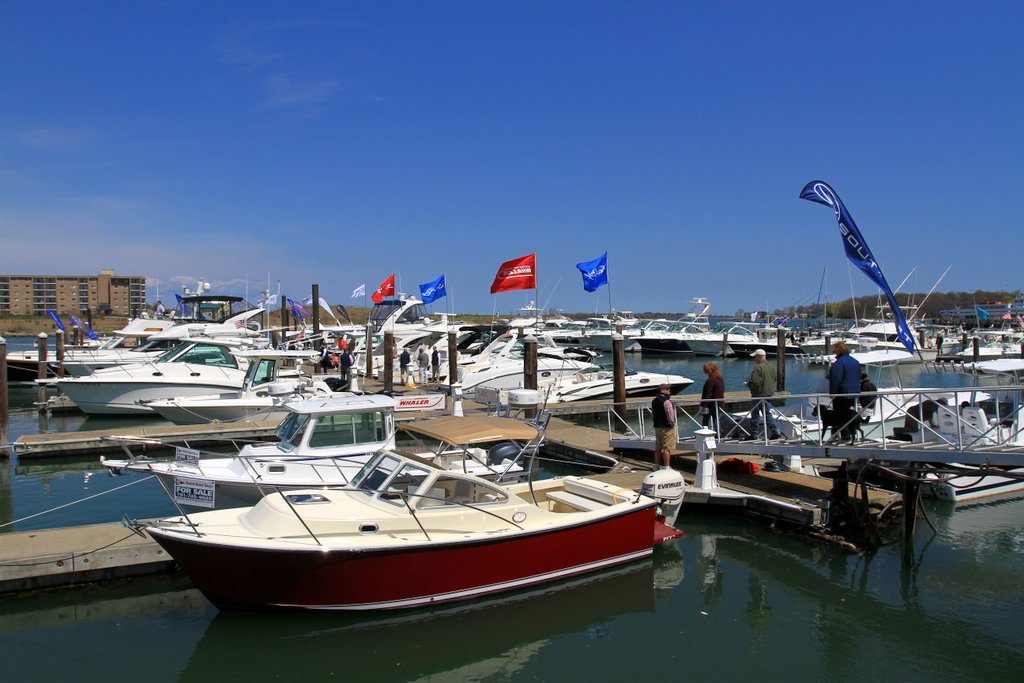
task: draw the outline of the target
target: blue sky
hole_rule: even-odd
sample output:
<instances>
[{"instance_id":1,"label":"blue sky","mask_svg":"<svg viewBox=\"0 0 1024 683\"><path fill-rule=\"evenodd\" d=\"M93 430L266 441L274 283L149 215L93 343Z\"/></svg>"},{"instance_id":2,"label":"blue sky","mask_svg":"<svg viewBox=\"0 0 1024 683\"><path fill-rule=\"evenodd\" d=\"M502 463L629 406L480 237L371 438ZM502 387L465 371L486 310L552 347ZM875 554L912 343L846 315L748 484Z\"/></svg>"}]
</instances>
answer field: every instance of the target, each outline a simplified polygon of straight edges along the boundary
<instances>
[{"instance_id":1,"label":"blue sky","mask_svg":"<svg viewBox=\"0 0 1024 683\"><path fill-rule=\"evenodd\" d=\"M165 297L200 278L253 299L266 285L300 299L315 281L331 303L350 303L355 286L373 288L393 271L408 292L444 273L450 294L433 309L509 314L534 292L488 294L499 263L532 252L538 253L539 303L573 312L609 311L609 288L586 294L574 265L609 251L610 306L637 311L683 311L692 296L709 297L713 314L814 302L826 266L831 301L877 291L867 278L847 267L834 219L828 208L797 199L808 180L827 180L845 202L894 288L913 270L902 291L928 291L951 264L939 291L1024 288L1019 262L1024 241L1015 219L1022 178L1022 64L1019 40L1024 4L1009 2L317 2L6 2L0 27L0 272L92 274L103 268L148 276Z\"/></svg>"}]
</instances>

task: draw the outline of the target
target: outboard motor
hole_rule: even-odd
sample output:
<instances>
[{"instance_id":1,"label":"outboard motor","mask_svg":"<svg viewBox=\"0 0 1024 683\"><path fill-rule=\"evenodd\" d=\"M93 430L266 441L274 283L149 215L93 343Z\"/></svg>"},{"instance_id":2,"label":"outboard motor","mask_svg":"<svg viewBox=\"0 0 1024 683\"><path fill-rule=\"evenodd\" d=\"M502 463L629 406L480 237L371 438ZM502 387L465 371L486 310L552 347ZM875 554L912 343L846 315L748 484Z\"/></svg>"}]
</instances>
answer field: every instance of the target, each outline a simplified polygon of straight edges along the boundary
<instances>
[{"instance_id":1,"label":"outboard motor","mask_svg":"<svg viewBox=\"0 0 1024 683\"><path fill-rule=\"evenodd\" d=\"M513 459L519 454L520 449L515 443L506 441L498 443L490 447L488 451L488 461L490 465L499 465L507 459Z\"/></svg>"},{"instance_id":2,"label":"outboard motor","mask_svg":"<svg viewBox=\"0 0 1024 683\"><path fill-rule=\"evenodd\" d=\"M671 469L660 469L652 472L645 477L642 483L641 493L658 501L658 514L669 527L674 525L683 501L685 483L681 473Z\"/></svg>"}]
</instances>

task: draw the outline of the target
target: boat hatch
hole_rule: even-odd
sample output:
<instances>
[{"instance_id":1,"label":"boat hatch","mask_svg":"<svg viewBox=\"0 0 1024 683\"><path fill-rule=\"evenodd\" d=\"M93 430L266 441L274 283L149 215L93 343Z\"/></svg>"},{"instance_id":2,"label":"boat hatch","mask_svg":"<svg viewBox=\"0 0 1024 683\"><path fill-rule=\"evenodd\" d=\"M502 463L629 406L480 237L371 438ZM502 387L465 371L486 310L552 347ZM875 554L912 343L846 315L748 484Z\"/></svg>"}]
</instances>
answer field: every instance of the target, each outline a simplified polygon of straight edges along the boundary
<instances>
[{"instance_id":1,"label":"boat hatch","mask_svg":"<svg viewBox=\"0 0 1024 683\"><path fill-rule=\"evenodd\" d=\"M328 499L324 495L317 493L290 493L285 495L288 502L294 505L303 505L327 503Z\"/></svg>"}]
</instances>

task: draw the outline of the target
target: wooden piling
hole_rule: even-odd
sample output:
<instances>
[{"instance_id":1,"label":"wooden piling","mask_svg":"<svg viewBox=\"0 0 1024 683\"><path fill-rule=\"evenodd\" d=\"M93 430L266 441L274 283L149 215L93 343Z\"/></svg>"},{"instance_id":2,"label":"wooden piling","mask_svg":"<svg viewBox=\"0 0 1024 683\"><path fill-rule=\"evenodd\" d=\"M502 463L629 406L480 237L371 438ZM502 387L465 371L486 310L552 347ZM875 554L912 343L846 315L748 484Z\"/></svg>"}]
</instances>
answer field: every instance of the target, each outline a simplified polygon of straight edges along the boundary
<instances>
[{"instance_id":1,"label":"wooden piling","mask_svg":"<svg viewBox=\"0 0 1024 683\"><path fill-rule=\"evenodd\" d=\"M37 337L37 356L38 360L37 369L37 379L45 379L47 375L48 337L47 333L39 333Z\"/></svg>"},{"instance_id":2,"label":"wooden piling","mask_svg":"<svg viewBox=\"0 0 1024 683\"><path fill-rule=\"evenodd\" d=\"M627 419L626 391L625 382L624 339L620 333L612 334L613 376L613 384L614 412L625 424Z\"/></svg>"},{"instance_id":3,"label":"wooden piling","mask_svg":"<svg viewBox=\"0 0 1024 683\"><path fill-rule=\"evenodd\" d=\"M538 378L537 339L532 334L523 338L524 366L523 388L536 390L538 387ZM524 415L529 419L536 417L536 408L529 408L524 411Z\"/></svg>"},{"instance_id":4,"label":"wooden piling","mask_svg":"<svg viewBox=\"0 0 1024 683\"><path fill-rule=\"evenodd\" d=\"M729 348L728 343L728 332L723 332L722 339L721 356L723 359L727 357Z\"/></svg>"},{"instance_id":5,"label":"wooden piling","mask_svg":"<svg viewBox=\"0 0 1024 683\"><path fill-rule=\"evenodd\" d=\"M384 353L383 384L385 392L393 392L394 388L394 366L395 344L393 332L384 332Z\"/></svg>"},{"instance_id":6,"label":"wooden piling","mask_svg":"<svg viewBox=\"0 0 1024 683\"><path fill-rule=\"evenodd\" d=\"M974 337L972 341L973 361L975 363L979 362L980 348L980 340L978 337Z\"/></svg>"},{"instance_id":7,"label":"wooden piling","mask_svg":"<svg viewBox=\"0 0 1024 683\"><path fill-rule=\"evenodd\" d=\"M450 387L458 381L458 365L457 334L451 327L448 332L448 350L447 354L448 362L448 383ZM450 392L451 396L454 393Z\"/></svg>"},{"instance_id":8,"label":"wooden piling","mask_svg":"<svg viewBox=\"0 0 1024 683\"><path fill-rule=\"evenodd\" d=\"M314 343L317 350L321 350L324 344L322 339L320 339L320 320L319 287L318 283L313 283L311 287L312 292L312 306L313 328Z\"/></svg>"},{"instance_id":9,"label":"wooden piling","mask_svg":"<svg viewBox=\"0 0 1024 683\"><path fill-rule=\"evenodd\" d=\"M282 295L280 298L280 325L282 329L282 336L286 341L287 337L286 333L289 326L289 320L286 296Z\"/></svg>"},{"instance_id":10,"label":"wooden piling","mask_svg":"<svg viewBox=\"0 0 1024 683\"><path fill-rule=\"evenodd\" d=\"M64 377L64 368L63 364L65 355L65 331L59 329L55 332L56 350L56 355L57 365L56 374L60 377Z\"/></svg>"},{"instance_id":11,"label":"wooden piling","mask_svg":"<svg viewBox=\"0 0 1024 683\"><path fill-rule=\"evenodd\" d=\"M967 351L968 347L968 334L964 331L961 336L961 344L960 348L961 352Z\"/></svg>"},{"instance_id":12,"label":"wooden piling","mask_svg":"<svg viewBox=\"0 0 1024 683\"><path fill-rule=\"evenodd\" d=\"M780 326L777 330L777 391L785 391L785 372L786 368L785 364L786 356L785 350L786 346L786 328Z\"/></svg>"},{"instance_id":13,"label":"wooden piling","mask_svg":"<svg viewBox=\"0 0 1024 683\"><path fill-rule=\"evenodd\" d=\"M8 442L9 427L9 399L7 377L7 346L6 339L0 335L0 444L5 444ZM6 458L8 453L7 448L0 448L0 458Z\"/></svg>"},{"instance_id":14,"label":"wooden piling","mask_svg":"<svg viewBox=\"0 0 1024 683\"><path fill-rule=\"evenodd\" d=\"M372 379L373 375L373 331L371 322L367 320L366 327L366 332L364 344L365 354L365 376L367 380Z\"/></svg>"},{"instance_id":15,"label":"wooden piling","mask_svg":"<svg viewBox=\"0 0 1024 683\"><path fill-rule=\"evenodd\" d=\"M902 490L904 515L903 522L904 543L912 543L916 529L916 523L919 498L919 483L917 479L909 478L903 482Z\"/></svg>"}]
</instances>

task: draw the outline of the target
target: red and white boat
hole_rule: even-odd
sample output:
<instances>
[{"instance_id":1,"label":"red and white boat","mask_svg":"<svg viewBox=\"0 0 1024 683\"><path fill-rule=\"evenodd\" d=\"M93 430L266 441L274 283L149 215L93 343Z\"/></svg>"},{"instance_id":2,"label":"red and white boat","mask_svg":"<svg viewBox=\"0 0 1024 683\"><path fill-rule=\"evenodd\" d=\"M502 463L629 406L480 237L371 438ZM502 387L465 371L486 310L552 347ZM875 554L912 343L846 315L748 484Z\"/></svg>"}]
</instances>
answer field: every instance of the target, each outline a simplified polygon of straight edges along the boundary
<instances>
[{"instance_id":1,"label":"red and white boat","mask_svg":"<svg viewBox=\"0 0 1024 683\"><path fill-rule=\"evenodd\" d=\"M144 528L168 552L209 600L222 609L376 610L413 607L471 598L574 576L650 557L656 543L682 535L663 520L672 521L682 500L682 477L668 470L653 473L660 478L678 476L678 485L660 481L650 491L668 491L661 512L656 499L591 478L564 477L502 487L478 477L439 469L424 461L385 451L368 461L349 487L310 489L271 494L252 507L211 511L153 522Z\"/></svg>"}]
</instances>

